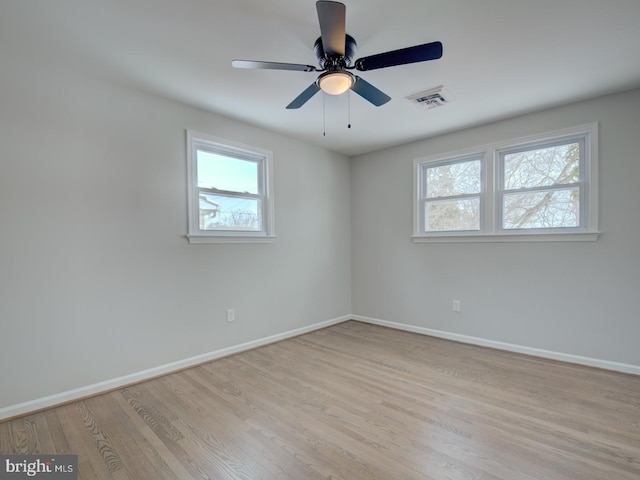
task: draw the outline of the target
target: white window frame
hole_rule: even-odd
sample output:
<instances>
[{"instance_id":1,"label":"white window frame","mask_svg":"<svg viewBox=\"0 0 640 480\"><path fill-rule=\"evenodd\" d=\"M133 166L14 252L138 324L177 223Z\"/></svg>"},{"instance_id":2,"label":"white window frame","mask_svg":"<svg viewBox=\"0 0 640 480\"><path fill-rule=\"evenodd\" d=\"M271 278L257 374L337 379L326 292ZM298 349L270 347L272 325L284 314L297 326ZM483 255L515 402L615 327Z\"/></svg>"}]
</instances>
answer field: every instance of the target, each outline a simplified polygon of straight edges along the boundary
<instances>
[{"instance_id":1,"label":"white window frame","mask_svg":"<svg viewBox=\"0 0 640 480\"><path fill-rule=\"evenodd\" d=\"M450 153L414 159L413 206L413 232L412 239L415 243L468 242L533 242L556 241L596 241L601 233L598 229L598 123L592 123L521 138L505 141ZM543 147L577 140L583 142L583 150L584 158L581 158L579 187L580 191L580 217L581 223L578 227L535 229L502 229L502 219L503 173L501 155L516 150ZM442 164L459 162L473 157L482 158L482 179L480 231L463 231L425 232L424 219L424 176L425 168Z\"/></svg>"},{"instance_id":2,"label":"white window frame","mask_svg":"<svg viewBox=\"0 0 640 480\"><path fill-rule=\"evenodd\" d=\"M466 198L478 198L480 211L484 212L486 201L486 162L484 152L474 152L421 163L419 175L418 200L419 218L416 219L419 225L418 231L425 231L426 210L427 204L443 201L456 200L462 200ZM471 194L463 194L444 197L432 198L427 198L427 190L426 171L430 168L438 167L455 164L468 162L470 161L480 161L481 168L480 179L480 192ZM480 219L479 230L434 231L428 234L433 236L468 235L478 234L484 230L483 226L484 216L481 212Z\"/></svg>"},{"instance_id":3,"label":"white window frame","mask_svg":"<svg viewBox=\"0 0 640 480\"><path fill-rule=\"evenodd\" d=\"M187 238L190 244L223 243L271 243L275 241L273 184L273 155L270 151L190 130L187 130L187 155L188 231ZM260 200L262 216L262 222L260 230L256 231L232 230L201 230L199 218L199 190L197 176L197 154L199 150L250 160L256 162L258 166L259 193L254 197Z\"/></svg>"}]
</instances>

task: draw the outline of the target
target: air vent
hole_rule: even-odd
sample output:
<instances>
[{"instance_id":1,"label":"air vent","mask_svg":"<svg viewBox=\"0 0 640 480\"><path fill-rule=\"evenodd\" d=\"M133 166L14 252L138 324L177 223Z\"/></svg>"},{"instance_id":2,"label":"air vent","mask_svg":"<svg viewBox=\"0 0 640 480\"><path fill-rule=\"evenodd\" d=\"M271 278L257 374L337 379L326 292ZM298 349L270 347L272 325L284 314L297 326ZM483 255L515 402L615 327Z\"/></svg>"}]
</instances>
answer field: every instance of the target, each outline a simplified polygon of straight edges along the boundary
<instances>
[{"instance_id":1,"label":"air vent","mask_svg":"<svg viewBox=\"0 0 640 480\"><path fill-rule=\"evenodd\" d=\"M407 97L404 97L417 107L426 110L441 107L454 100L453 99L449 92L446 91L442 85Z\"/></svg>"}]
</instances>

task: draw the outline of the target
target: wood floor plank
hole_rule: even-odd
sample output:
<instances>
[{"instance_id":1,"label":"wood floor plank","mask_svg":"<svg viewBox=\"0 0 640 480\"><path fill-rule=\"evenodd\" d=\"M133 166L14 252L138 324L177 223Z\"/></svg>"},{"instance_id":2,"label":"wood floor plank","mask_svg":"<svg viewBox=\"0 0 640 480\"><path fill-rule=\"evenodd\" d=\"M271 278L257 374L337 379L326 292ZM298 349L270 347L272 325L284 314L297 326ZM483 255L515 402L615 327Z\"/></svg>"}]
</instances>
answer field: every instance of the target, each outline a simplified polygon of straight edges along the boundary
<instances>
[{"instance_id":1,"label":"wood floor plank","mask_svg":"<svg viewBox=\"0 0 640 480\"><path fill-rule=\"evenodd\" d=\"M80 401L75 404L77 412L85 429L89 434L95 445L96 450L111 476L116 480L136 480L132 477L127 470L127 462L123 463L119 453L114 447L110 438L106 435L90 405L87 405L87 401L93 401L92 404L103 396L99 396L91 399ZM135 467L132 461L128 464Z\"/></svg>"},{"instance_id":2,"label":"wood floor plank","mask_svg":"<svg viewBox=\"0 0 640 480\"><path fill-rule=\"evenodd\" d=\"M78 455L78 459L79 475L84 472L90 479L92 475L99 479L104 480L117 478L109 470L89 431L85 427L81 417L77 409L77 403L57 407L50 411L56 414L63 429L68 451L55 453L65 453Z\"/></svg>"},{"instance_id":3,"label":"wood floor plank","mask_svg":"<svg viewBox=\"0 0 640 480\"><path fill-rule=\"evenodd\" d=\"M441 480L638 480L640 476L640 377L463 344L351 321L228 357L181 372L0 424L0 453L78 453L80 478L103 480L251 480L257 479L302 480Z\"/></svg>"},{"instance_id":4,"label":"wood floor plank","mask_svg":"<svg viewBox=\"0 0 640 480\"><path fill-rule=\"evenodd\" d=\"M15 439L11 428L12 422L10 421L6 421L4 422L0 422L0 453L5 454L14 454L14 449Z\"/></svg>"},{"instance_id":5,"label":"wood floor plank","mask_svg":"<svg viewBox=\"0 0 640 480\"><path fill-rule=\"evenodd\" d=\"M104 434L110 441L114 454L118 455L120 464L128 473L131 478L162 478L161 472L168 480L176 480L177 478L164 462L157 463L150 460L154 457L144 453L151 448L144 436L140 433L140 429L146 428L146 425L139 416L129 416L130 407L128 403L124 400L119 392L112 392L86 401L88 405L95 412L96 420Z\"/></svg>"},{"instance_id":6,"label":"wood floor plank","mask_svg":"<svg viewBox=\"0 0 640 480\"><path fill-rule=\"evenodd\" d=\"M54 409L51 409L44 411L42 416L46 422L46 428L51 440L51 448L44 451L43 453L70 454L75 454L71 450L69 446L65 432L65 429L61 423L56 410Z\"/></svg>"}]
</instances>

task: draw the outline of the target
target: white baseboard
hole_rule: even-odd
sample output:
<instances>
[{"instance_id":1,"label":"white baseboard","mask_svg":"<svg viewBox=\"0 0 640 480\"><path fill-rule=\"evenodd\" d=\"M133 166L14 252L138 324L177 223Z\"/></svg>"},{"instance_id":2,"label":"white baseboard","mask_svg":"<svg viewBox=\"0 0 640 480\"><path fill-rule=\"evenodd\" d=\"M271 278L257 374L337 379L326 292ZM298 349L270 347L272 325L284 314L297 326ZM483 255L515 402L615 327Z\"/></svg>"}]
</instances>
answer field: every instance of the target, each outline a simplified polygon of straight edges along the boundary
<instances>
[{"instance_id":1,"label":"white baseboard","mask_svg":"<svg viewBox=\"0 0 640 480\"><path fill-rule=\"evenodd\" d=\"M21 403L0 408L0 421L21 416L109 391L175 372L224 357L280 341L351 320L377 325L454 341L534 356L636 375L640 375L640 366L620 363L506 343L389 321L357 315L348 315L293 330L207 353L105 381Z\"/></svg>"},{"instance_id":2,"label":"white baseboard","mask_svg":"<svg viewBox=\"0 0 640 480\"><path fill-rule=\"evenodd\" d=\"M238 345L214 351L116 378L21 403L0 408L0 421L21 416L102 393L178 371L214 360L304 334L350 320L351 315L342 317L314 324Z\"/></svg>"},{"instance_id":3,"label":"white baseboard","mask_svg":"<svg viewBox=\"0 0 640 480\"><path fill-rule=\"evenodd\" d=\"M615 362L551 351L501 342L421 327L393 322L357 315L352 315L351 318L358 321L410 332L451 340L459 342L492 348L570 363L582 365L629 374L640 375L640 366Z\"/></svg>"}]
</instances>

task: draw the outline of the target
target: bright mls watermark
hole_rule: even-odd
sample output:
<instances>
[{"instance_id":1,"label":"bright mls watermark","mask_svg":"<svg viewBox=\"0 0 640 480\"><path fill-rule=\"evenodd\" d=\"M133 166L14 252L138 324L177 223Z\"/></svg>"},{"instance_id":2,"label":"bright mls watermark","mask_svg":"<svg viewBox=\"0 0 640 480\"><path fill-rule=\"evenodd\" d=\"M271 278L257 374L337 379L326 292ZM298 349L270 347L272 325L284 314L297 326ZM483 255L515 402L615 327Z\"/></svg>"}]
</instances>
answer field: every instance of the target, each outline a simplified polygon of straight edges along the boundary
<instances>
[{"instance_id":1,"label":"bright mls watermark","mask_svg":"<svg viewBox=\"0 0 640 480\"><path fill-rule=\"evenodd\" d=\"M46 455L0 455L0 480L15 480L28 479L51 480L78 480L78 475L77 471L78 459L78 455Z\"/></svg>"}]
</instances>

